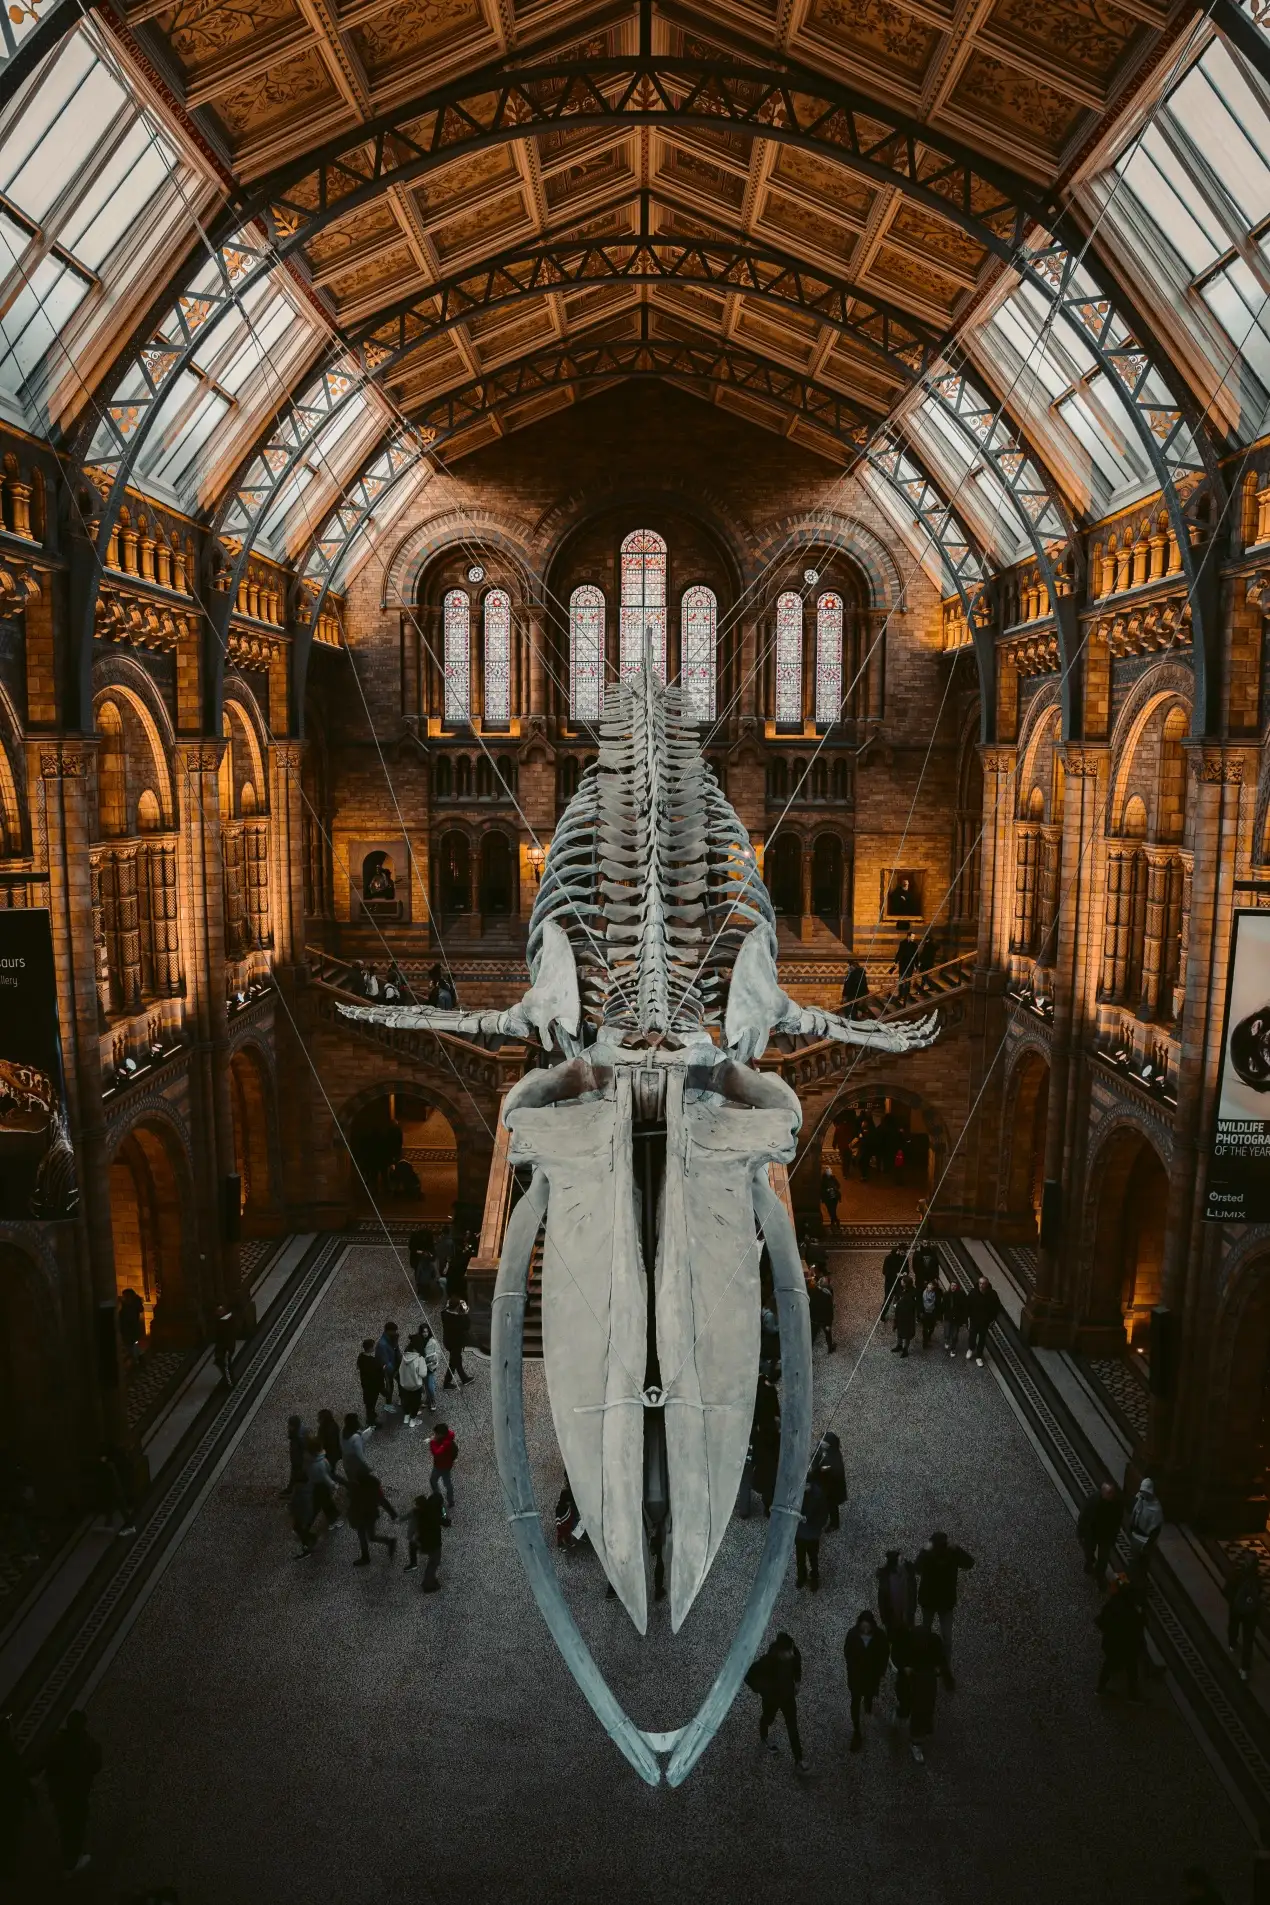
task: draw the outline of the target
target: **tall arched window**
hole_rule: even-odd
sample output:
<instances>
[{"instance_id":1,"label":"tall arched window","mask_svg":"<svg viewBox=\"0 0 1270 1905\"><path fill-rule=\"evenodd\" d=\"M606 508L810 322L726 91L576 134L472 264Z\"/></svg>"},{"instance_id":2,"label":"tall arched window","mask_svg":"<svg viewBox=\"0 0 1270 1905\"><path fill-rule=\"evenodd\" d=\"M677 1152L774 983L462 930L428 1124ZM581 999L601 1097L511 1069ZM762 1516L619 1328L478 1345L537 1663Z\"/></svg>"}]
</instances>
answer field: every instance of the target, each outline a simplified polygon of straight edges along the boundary
<instances>
[{"instance_id":1,"label":"tall arched window","mask_svg":"<svg viewBox=\"0 0 1270 1905\"><path fill-rule=\"evenodd\" d=\"M510 598L505 590L494 588L485 595L483 615L484 645L484 719L487 724L505 725L510 722L511 618Z\"/></svg>"},{"instance_id":2,"label":"tall arched window","mask_svg":"<svg viewBox=\"0 0 1270 1905\"><path fill-rule=\"evenodd\" d=\"M800 724L802 719L802 674L803 604L801 596L796 591L786 591L779 596L776 605L775 672L775 720L781 724Z\"/></svg>"},{"instance_id":3,"label":"tall arched window","mask_svg":"<svg viewBox=\"0 0 1270 1905\"><path fill-rule=\"evenodd\" d=\"M817 606L816 677L815 716L818 725L831 725L841 717L843 690L843 602L840 596L832 591L820 595Z\"/></svg>"},{"instance_id":4,"label":"tall arched window","mask_svg":"<svg viewBox=\"0 0 1270 1905\"><path fill-rule=\"evenodd\" d=\"M642 663L646 633L651 638L655 667L662 681L666 679L666 608L667 546L662 538L650 530L636 530L626 537L621 546L620 671L623 680L639 670Z\"/></svg>"},{"instance_id":5,"label":"tall arched window","mask_svg":"<svg viewBox=\"0 0 1270 1905\"><path fill-rule=\"evenodd\" d=\"M467 723L470 718L470 601L465 590L455 589L447 592L444 598L444 719L446 723Z\"/></svg>"},{"instance_id":6,"label":"tall arched window","mask_svg":"<svg viewBox=\"0 0 1270 1905\"><path fill-rule=\"evenodd\" d=\"M716 705L716 654L717 602L713 591L703 584L686 589L681 602L681 679L687 707L699 722L714 721Z\"/></svg>"},{"instance_id":7,"label":"tall arched window","mask_svg":"<svg viewBox=\"0 0 1270 1905\"><path fill-rule=\"evenodd\" d=\"M605 633L605 600L602 589L587 583L576 588L570 598L570 715L574 721L589 722L600 720L602 711Z\"/></svg>"}]
</instances>

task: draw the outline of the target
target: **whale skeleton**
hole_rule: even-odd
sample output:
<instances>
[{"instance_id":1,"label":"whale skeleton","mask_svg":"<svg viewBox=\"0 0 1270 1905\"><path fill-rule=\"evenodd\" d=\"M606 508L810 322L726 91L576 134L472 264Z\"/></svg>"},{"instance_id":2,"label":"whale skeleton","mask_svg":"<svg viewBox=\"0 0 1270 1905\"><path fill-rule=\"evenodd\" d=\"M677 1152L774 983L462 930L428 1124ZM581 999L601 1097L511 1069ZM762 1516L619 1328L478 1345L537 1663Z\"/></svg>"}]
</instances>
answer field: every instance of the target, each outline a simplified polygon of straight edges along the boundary
<instances>
[{"instance_id":1,"label":"whale skeleton","mask_svg":"<svg viewBox=\"0 0 1270 1905\"><path fill-rule=\"evenodd\" d=\"M396 1027L533 1040L559 1062L525 1074L503 1100L511 1164L531 1167L531 1185L508 1220L494 1303L491 1356L496 1449L512 1532L548 1627L595 1712L643 1779L681 1783L723 1719L762 1637L794 1542L810 1448L811 1357L805 1286L790 1220L768 1181L768 1165L793 1160L802 1117L797 1095L774 1074L753 1069L772 1036L828 1038L901 1055L934 1043L938 1019L862 1023L792 1000L778 983L774 914L746 831L705 760L680 691L662 686L647 652L641 672L607 689L599 753L560 820L547 857L527 936L531 988L510 1008L474 1012L425 1006L340 1006L344 1016ZM567 1608L534 1504L524 1433L521 1354L528 1267L539 1230L545 1226L541 1294L545 1372L556 1434L578 1510L607 1577L639 1632L647 1631L649 1532L670 1549L670 1626L677 1634L706 1578L734 1509L751 1431L759 1348L761 1234L771 1261L782 1338L783 1392L781 1460L765 1548L739 1628L702 1709L686 1727L658 1734L634 1726L608 1689Z\"/></svg>"}]
</instances>

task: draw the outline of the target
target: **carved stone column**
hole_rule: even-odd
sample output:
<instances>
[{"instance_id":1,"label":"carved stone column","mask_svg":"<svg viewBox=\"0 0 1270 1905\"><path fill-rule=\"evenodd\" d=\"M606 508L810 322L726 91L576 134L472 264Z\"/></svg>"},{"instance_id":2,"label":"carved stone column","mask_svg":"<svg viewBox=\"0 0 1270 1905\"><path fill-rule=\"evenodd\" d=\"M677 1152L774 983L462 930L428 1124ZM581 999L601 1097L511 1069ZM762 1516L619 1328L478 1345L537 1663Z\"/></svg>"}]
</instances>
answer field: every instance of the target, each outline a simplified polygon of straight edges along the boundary
<instances>
[{"instance_id":1,"label":"carved stone column","mask_svg":"<svg viewBox=\"0 0 1270 1905\"><path fill-rule=\"evenodd\" d=\"M1107 851L1103 951L1100 996L1108 1001L1122 999L1127 971L1130 894L1129 889L1132 855L1119 845L1111 845Z\"/></svg>"},{"instance_id":2,"label":"carved stone column","mask_svg":"<svg viewBox=\"0 0 1270 1905\"><path fill-rule=\"evenodd\" d=\"M1180 915L1178 934L1178 964L1173 987L1173 1018L1180 1023L1183 1017L1186 993L1193 882L1194 854L1188 850L1178 855L1181 878Z\"/></svg>"},{"instance_id":3,"label":"carved stone column","mask_svg":"<svg viewBox=\"0 0 1270 1905\"><path fill-rule=\"evenodd\" d=\"M268 762L271 843L272 915L275 964L289 966L302 962L304 946L304 812L302 790L304 742L278 741L269 745Z\"/></svg>"},{"instance_id":4,"label":"carved stone column","mask_svg":"<svg viewBox=\"0 0 1270 1905\"><path fill-rule=\"evenodd\" d=\"M1039 831L1036 827L1024 824L1016 826L1014 914L1010 946L1012 953L1029 957L1034 947L1037 863Z\"/></svg>"},{"instance_id":5,"label":"carved stone column","mask_svg":"<svg viewBox=\"0 0 1270 1905\"><path fill-rule=\"evenodd\" d=\"M982 750L983 776L982 840L977 964L983 969L1005 969L1008 964L1008 946L1014 918L1014 875L1012 865L1014 849L1014 808L1017 749L994 746Z\"/></svg>"},{"instance_id":6,"label":"carved stone column","mask_svg":"<svg viewBox=\"0 0 1270 1905\"><path fill-rule=\"evenodd\" d=\"M47 843L50 919L70 1125L80 1191L74 1258L80 1278L72 1287L67 1323L68 1351L80 1378L67 1387L68 1406L80 1419L80 1447L107 1442L123 1450L130 1442L115 1320L116 1289L99 1038L98 954L95 942L90 845L96 822L95 741L29 742L29 784L37 826L42 821Z\"/></svg>"},{"instance_id":7,"label":"carved stone column","mask_svg":"<svg viewBox=\"0 0 1270 1905\"><path fill-rule=\"evenodd\" d=\"M545 716L547 711L547 681L545 647L546 637L544 609L539 605L532 605L529 612L529 711L531 716Z\"/></svg>"},{"instance_id":8,"label":"carved stone column","mask_svg":"<svg viewBox=\"0 0 1270 1905\"><path fill-rule=\"evenodd\" d=\"M223 1218L225 1181L235 1170L226 1004L226 964L219 770L226 742L210 738L176 743L175 757L180 819L180 868L185 954L187 1023L191 1034L191 1099L198 1212L198 1304L205 1328L216 1303L239 1304L238 1248L227 1241Z\"/></svg>"},{"instance_id":9,"label":"carved stone column","mask_svg":"<svg viewBox=\"0 0 1270 1905\"><path fill-rule=\"evenodd\" d=\"M1169 879L1169 871L1173 856L1166 848L1150 847L1146 850L1147 874L1145 930L1143 940L1142 978L1139 1014L1144 1020L1153 1021L1172 1015L1166 1011L1162 993Z\"/></svg>"}]
</instances>

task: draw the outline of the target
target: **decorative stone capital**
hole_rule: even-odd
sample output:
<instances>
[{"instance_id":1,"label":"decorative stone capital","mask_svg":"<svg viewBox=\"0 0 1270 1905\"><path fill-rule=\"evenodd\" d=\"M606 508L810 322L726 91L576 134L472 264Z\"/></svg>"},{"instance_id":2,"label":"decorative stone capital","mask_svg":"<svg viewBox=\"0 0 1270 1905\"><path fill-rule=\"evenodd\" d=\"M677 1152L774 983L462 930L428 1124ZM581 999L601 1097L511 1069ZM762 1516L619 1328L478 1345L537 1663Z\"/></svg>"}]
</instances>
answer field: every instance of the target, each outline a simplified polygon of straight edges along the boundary
<instances>
[{"instance_id":1,"label":"decorative stone capital","mask_svg":"<svg viewBox=\"0 0 1270 1905\"><path fill-rule=\"evenodd\" d=\"M1063 762L1066 775L1070 778L1096 779L1101 774L1108 759L1108 749L1094 749L1067 743L1063 749Z\"/></svg>"},{"instance_id":2,"label":"decorative stone capital","mask_svg":"<svg viewBox=\"0 0 1270 1905\"><path fill-rule=\"evenodd\" d=\"M225 739L204 738L196 741L178 743L175 750L176 758L183 773L190 777L199 774L216 774L219 770L226 746Z\"/></svg>"},{"instance_id":3,"label":"decorative stone capital","mask_svg":"<svg viewBox=\"0 0 1270 1905\"><path fill-rule=\"evenodd\" d=\"M96 752L96 742L60 742L41 746L39 755L41 777L47 780L84 778L88 773L90 760Z\"/></svg>"},{"instance_id":4,"label":"decorative stone capital","mask_svg":"<svg viewBox=\"0 0 1270 1905\"><path fill-rule=\"evenodd\" d=\"M1017 749L994 747L985 748L982 752L982 765L985 774L1008 775L1014 771L1017 763Z\"/></svg>"},{"instance_id":5,"label":"decorative stone capital","mask_svg":"<svg viewBox=\"0 0 1270 1905\"><path fill-rule=\"evenodd\" d=\"M272 760L281 772L299 772L302 766L304 755L304 743L296 741L275 741L270 744L269 751Z\"/></svg>"},{"instance_id":6,"label":"decorative stone capital","mask_svg":"<svg viewBox=\"0 0 1270 1905\"><path fill-rule=\"evenodd\" d=\"M1210 747L1201 745L1194 748L1191 755L1192 771L1195 778L1203 784L1219 784L1242 785L1245 779L1245 759L1243 753L1220 747Z\"/></svg>"}]
</instances>

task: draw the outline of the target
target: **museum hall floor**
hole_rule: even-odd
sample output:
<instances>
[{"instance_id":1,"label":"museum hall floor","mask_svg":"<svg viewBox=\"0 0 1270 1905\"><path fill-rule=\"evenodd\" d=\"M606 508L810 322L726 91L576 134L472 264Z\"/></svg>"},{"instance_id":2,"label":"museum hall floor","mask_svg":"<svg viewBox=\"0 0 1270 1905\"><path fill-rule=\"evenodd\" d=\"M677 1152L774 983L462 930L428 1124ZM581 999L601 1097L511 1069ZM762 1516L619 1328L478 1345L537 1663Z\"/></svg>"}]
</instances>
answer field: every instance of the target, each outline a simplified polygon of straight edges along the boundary
<instances>
[{"instance_id":1,"label":"museum hall floor","mask_svg":"<svg viewBox=\"0 0 1270 1905\"><path fill-rule=\"evenodd\" d=\"M746 1691L685 1789L647 1791L608 1742L562 1666L534 1607L500 1515L489 1424L488 1363L441 1410L458 1432L457 1510L435 1597L378 1548L369 1569L354 1570L355 1538L346 1527L324 1536L312 1561L298 1562L282 1501L288 1412L355 1407L357 1342L415 1307L393 1251L378 1245L349 1246L86 1705L106 1762L94 1796L94 1873L78 1895L113 1899L143 1885L175 1884L182 1905L422 1905L474 1901L736 1901L1021 1901L1036 1905L1180 1899L1184 1866L1203 1861L1228 1900L1245 1905L1251 1854L1249 1835L1162 1678L1148 1678L1143 1703L1096 1695L1095 1591L1083 1571L1070 1513L992 1372L933 1348L901 1362L876 1333L837 1415L851 1492L840 1533L825 1537L820 1595L796 1592L791 1572L777 1612L804 1654L801 1719L811 1775L758 1748L756 1700ZM865 1753L850 1757L841 1650L845 1629L872 1598L873 1572L889 1544L911 1553L938 1526L971 1551L956 1635L957 1692L942 1696L925 1766L914 1765L888 1691L869 1726ZM762 1540L763 1519L734 1521L706 1589L676 1641L660 1607L640 1643L587 1551L561 1562L582 1627L617 1692L644 1726L673 1727L694 1709L722 1654ZM878 1251L846 1251L835 1260L840 1348L815 1354L816 1426L824 1426L865 1343L881 1289ZM401 1510L427 1481L426 1438L392 1418L370 1447L390 1500ZM539 1364L528 1365L529 1427L542 1505L550 1511L561 1481Z\"/></svg>"}]
</instances>

